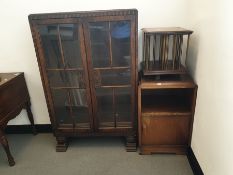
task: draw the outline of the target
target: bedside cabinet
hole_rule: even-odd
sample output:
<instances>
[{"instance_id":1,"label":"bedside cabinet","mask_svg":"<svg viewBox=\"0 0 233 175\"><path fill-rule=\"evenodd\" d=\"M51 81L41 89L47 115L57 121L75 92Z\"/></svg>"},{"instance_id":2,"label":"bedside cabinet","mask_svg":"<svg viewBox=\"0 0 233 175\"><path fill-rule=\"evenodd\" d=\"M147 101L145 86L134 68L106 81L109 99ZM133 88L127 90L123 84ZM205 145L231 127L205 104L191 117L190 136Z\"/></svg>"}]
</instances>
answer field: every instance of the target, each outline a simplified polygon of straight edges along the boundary
<instances>
[{"instance_id":1,"label":"bedside cabinet","mask_svg":"<svg viewBox=\"0 0 233 175\"><path fill-rule=\"evenodd\" d=\"M167 76L157 79L153 79L145 78L141 80L138 89L138 115L139 145L141 154L164 153L168 153L185 154L187 149L190 145L191 141L192 130L195 107L197 89L197 85L193 81L188 75L180 75L171 77Z\"/></svg>"}]
</instances>

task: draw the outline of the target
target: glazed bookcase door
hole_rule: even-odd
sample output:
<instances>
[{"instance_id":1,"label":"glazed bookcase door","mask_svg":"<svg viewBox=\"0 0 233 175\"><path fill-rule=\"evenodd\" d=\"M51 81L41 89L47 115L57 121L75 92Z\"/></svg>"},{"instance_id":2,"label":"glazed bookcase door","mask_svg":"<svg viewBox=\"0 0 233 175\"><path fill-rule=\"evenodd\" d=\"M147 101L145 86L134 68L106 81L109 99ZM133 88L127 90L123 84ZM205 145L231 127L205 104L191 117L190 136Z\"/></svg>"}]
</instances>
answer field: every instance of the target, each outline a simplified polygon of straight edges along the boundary
<instances>
[{"instance_id":1,"label":"glazed bookcase door","mask_svg":"<svg viewBox=\"0 0 233 175\"><path fill-rule=\"evenodd\" d=\"M39 23L36 28L40 42L40 46L43 51L42 56L40 56L40 64L43 64L42 69L45 78L46 86L48 93L47 94L51 99L52 110L50 112L58 129L79 130L92 130L92 111L91 106L88 75L86 61L86 55L84 47L84 42L82 26L77 20L68 20L63 21L55 20L49 20Z\"/></svg>"},{"instance_id":2,"label":"glazed bookcase door","mask_svg":"<svg viewBox=\"0 0 233 175\"><path fill-rule=\"evenodd\" d=\"M120 129L124 128L128 129L133 127L133 120L135 113L134 105L135 97L135 54L135 46L133 41L135 32L135 24L130 17L119 16L116 18L107 17L103 18L89 18L85 24L85 36L87 42L86 45L89 70L89 74L91 78L91 85L94 119L95 127L97 130L106 129Z\"/></svg>"}]
</instances>

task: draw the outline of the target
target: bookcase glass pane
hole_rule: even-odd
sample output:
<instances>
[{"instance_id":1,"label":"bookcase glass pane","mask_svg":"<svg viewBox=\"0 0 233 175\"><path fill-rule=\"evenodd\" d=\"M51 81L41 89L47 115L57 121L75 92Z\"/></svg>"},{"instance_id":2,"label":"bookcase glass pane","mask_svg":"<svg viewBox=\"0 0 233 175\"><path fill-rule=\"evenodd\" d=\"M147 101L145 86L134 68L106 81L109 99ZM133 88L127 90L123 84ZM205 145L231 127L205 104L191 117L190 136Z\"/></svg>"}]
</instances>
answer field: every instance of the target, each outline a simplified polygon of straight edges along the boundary
<instances>
[{"instance_id":1,"label":"bookcase glass pane","mask_svg":"<svg viewBox=\"0 0 233 175\"><path fill-rule=\"evenodd\" d=\"M69 92L70 92L71 102L72 114L76 123L76 128L90 128L90 118L88 108L87 98L86 94L86 90L84 89L70 89Z\"/></svg>"},{"instance_id":2,"label":"bookcase glass pane","mask_svg":"<svg viewBox=\"0 0 233 175\"><path fill-rule=\"evenodd\" d=\"M70 107L68 95L68 91L64 89L53 89L52 92L52 97L54 108L55 115L56 117L56 121L58 125L67 124L72 124L72 119L70 113Z\"/></svg>"},{"instance_id":3,"label":"bookcase glass pane","mask_svg":"<svg viewBox=\"0 0 233 175\"><path fill-rule=\"evenodd\" d=\"M132 82L130 82L131 78L130 73L130 69L126 69L128 70L108 70L100 71L101 73L100 72L101 80L101 85L105 86L118 85L128 85Z\"/></svg>"},{"instance_id":4,"label":"bookcase glass pane","mask_svg":"<svg viewBox=\"0 0 233 175\"><path fill-rule=\"evenodd\" d=\"M58 29L58 25L56 24L52 25L40 25L38 28L40 35L43 49L45 58L46 67L49 68L62 68L63 66L61 54L59 46Z\"/></svg>"},{"instance_id":5,"label":"bookcase glass pane","mask_svg":"<svg viewBox=\"0 0 233 175\"><path fill-rule=\"evenodd\" d=\"M90 22L88 28L89 26L90 35L91 53L91 55L93 67L97 68L100 67L106 67L110 66L110 62L109 45L109 22Z\"/></svg>"},{"instance_id":6,"label":"bookcase glass pane","mask_svg":"<svg viewBox=\"0 0 233 175\"><path fill-rule=\"evenodd\" d=\"M113 107L113 97L112 88L96 88L97 107L97 114L99 127L113 127L114 125Z\"/></svg>"},{"instance_id":7,"label":"bookcase glass pane","mask_svg":"<svg viewBox=\"0 0 233 175\"><path fill-rule=\"evenodd\" d=\"M60 24L59 27L59 29L61 40L64 56L65 66L68 68L75 68L82 67L82 62L80 48L80 43L78 31L78 25L70 24Z\"/></svg>"},{"instance_id":8,"label":"bookcase glass pane","mask_svg":"<svg viewBox=\"0 0 233 175\"><path fill-rule=\"evenodd\" d=\"M56 24L52 25L40 25L39 28L39 32L41 37L42 45L44 49L44 53L46 65L47 68L75 68L82 67L82 62L80 50L80 44L78 30L78 25L76 24ZM59 41L60 36L61 46L60 48ZM64 62L63 64L62 56L63 52Z\"/></svg>"},{"instance_id":9,"label":"bookcase glass pane","mask_svg":"<svg viewBox=\"0 0 233 175\"><path fill-rule=\"evenodd\" d=\"M73 71L63 70L57 71L49 70L48 72L47 70L48 80L49 78L50 87L70 87L85 88L85 83L83 75L83 71Z\"/></svg>"},{"instance_id":10,"label":"bookcase glass pane","mask_svg":"<svg viewBox=\"0 0 233 175\"><path fill-rule=\"evenodd\" d=\"M120 66L118 67L130 66L131 62L130 49L130 41L131 29L130 22L128 21L117 21L115 22L111 22L111 32L112 58L112 62L113 66Z\"/></svg>"},{"instance_id":11,"label":"bookcase glass pane","mask_svg":"<svg viewBox=\"0 0 233 175\"><path fill-rule=\"evenodd\" d=\"M117 127L124 126L130 126L131 116L131 89L129 88L115 88L115 109L116 121L116 125Z\"/></svg>"}]
</instances>

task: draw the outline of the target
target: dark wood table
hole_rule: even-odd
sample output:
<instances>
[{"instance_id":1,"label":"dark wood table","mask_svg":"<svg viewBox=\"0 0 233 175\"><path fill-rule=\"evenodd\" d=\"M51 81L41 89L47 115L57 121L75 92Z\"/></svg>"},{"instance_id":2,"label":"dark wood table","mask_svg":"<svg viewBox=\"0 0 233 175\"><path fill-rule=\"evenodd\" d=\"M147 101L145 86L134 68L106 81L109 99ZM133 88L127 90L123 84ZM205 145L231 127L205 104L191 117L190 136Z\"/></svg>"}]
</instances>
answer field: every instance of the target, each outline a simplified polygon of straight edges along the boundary
<instances>
[{"instance_id":1,"label":"dark wood table","mask_svg":"<svg viewBox=\"0 0 233 175\"><path fill-rule=\"evenodd\" d=\"M8 142L6 137L4 131L9 121L10 120L14 118L20 113L22 109L26 109L28 116L29 119L32 126L33 133L36 134L36 132L32 113L30 108L31 104L29 95L25 80L24 75L23 73L0 73L0 141L7 155L8 161L10 166L16 165L15 164L15 162L10 152Z\"/></svg>"}]
</instances>

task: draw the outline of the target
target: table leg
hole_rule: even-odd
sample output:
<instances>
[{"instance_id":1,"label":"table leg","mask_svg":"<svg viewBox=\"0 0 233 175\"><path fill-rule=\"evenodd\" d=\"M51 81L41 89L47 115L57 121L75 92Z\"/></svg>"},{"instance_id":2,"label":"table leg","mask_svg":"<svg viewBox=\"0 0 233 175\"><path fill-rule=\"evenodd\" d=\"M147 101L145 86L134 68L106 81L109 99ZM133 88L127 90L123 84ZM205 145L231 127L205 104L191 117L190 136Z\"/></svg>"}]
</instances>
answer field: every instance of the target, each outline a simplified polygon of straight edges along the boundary
<instances>
[{"instance_id":1,"label":"table leg","mask_svg":"<svg viewBox=\"0 0 233 175\"><path fill-rule=\"evenodd\" d=\"M36 135L37 133L34 123L33 115L31 111L31 104L32 103L28 102L26 104L26 109L28 117L32 127L33 134Z\"/></svg>"},{"instance_id":2,"label":"table leg","mask_svg":"<svg viewBox=\"0 0 233 175\"><path fill-rule=\"evenodd\" d=\"M6 137L3 131L0 129L0 141L7 155L8 161L10 166L14 166L15 164L14 158L12 156L10 152L8 142Z\"/></svg>"}]
</instances>

